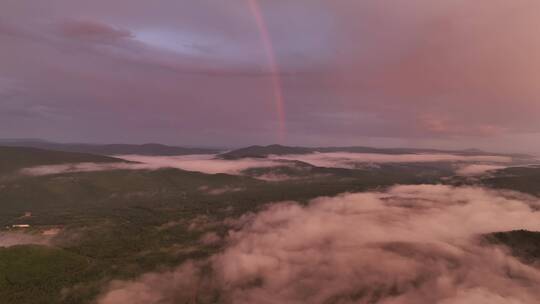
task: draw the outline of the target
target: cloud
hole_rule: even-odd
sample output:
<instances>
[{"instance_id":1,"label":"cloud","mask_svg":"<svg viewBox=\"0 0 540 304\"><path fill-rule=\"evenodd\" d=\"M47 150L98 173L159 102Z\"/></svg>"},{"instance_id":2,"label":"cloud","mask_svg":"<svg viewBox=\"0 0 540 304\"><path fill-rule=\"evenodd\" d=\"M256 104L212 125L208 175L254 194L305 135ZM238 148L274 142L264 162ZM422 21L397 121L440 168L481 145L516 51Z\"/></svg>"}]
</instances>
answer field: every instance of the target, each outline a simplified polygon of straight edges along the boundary
<instances>
[{"instance_id":1,"label":"cloud","mask_svg":"<svg viewBox=\"0 0 540 304\"><path fill-rule=\"evenodd\" d=\"M202 186L197 189L211 195L219 195L225 193L233 192L237 192L246 190L245 188L239 187L230 187L228 186L216 188L211 188L207 186Z\"/></svg>"},{"instance_id":2,"label":"cloud","mask_svg":"<svg viewBox=\"0 0 540 304\"><path fill-rule=\"evenodd\" d=\"M291 202L275 203L264 210L238 219L239 228L229 231L224 251L202 261L186 263L172 271L146 274L134 281L114 281L99 299L100 304L127 302L136 304L149 303L163 304L192 301L199 303L282 303L287 304L316 303L447 304L490 303L536 303L539 297L540 269L524 264L512 257L502 248L478 242L478 236L486 233L518 229L540 230L540 214L537 210L539 199L512 192L496 191L473 187L454 187L439 185L419 185L415 186L396 186L385 192L348 193L333 197L321 197L304 206Z\"/></svg>"},{"instance_id":3,"label":"cloud","mask_svg":"<svg viewBox=\"0 0 540 304\"><path fill-rule=\"evenodd\" d=\"M212 245L217 243L221 241L221 238L214 232L208 232L201 237L200 242L206 245Z\"/></svg>"},{"instance_id":4,"label":"cloud","mask_svg":"<svg viewBox=\"0 0 540 304\"><path fill-rule=\"evenodd\" d=\"M116 163L73 163L71 164L47 165L24 168L19 171L19 173L26 175L38 176L47 175L68 173L81 172L107 171L110 170L129 170L152 169L158 169L145 164Z\"/></svg>"},{"instance_id":5,"label":"cloud","mask_svg":"<svg viewBox=\"0 0 540 304\"><path fill-rule=\"evenodd\" d=\"M54 234L48 232L50 231L45 231L42 235L38 235L20 232L0 232L0 247L9 247L19 245L27 245L31 244L44 245L50 244L51 238Z\"/></svg>"},{"instance_id":6,"label":"cloud","mask_svg":"<svg viewBox=\"0 0 540 304\"><path fill-rule=\"evenodd\" d=\"M468 176L473 176L482 175L488 172L497 170L507 168L507 166L494 165L478 164L474 164L470 165L467 165L462 167L455 171L457 175Z\"/></svg>"},{"instance_id":7,"label":"cloud","mask_svg":"<svg viewBox=\"0 0 540 304\"><path fill-rule=\"evenodd\" d=\"M116 170L155 170L163 168L175 168L190 171L195 171L210 174L224 173L229 174L241 174L242 171L249 168L255 168L279 166L285 165L282 161L263 159L222 160L215 158L215 155L198 155L176 156L153 156L131 155L119 155L115 156L135 163L76 163L70 164L48 165L25 168L19 171L23 174L36 176L65 173Z\"/></svg>"},{"instance_id":8,"label":"cloud","mask_svg":"<svg viewBox=\"0 0 540 304\"><path fill-rule=\"evenodd\" d=\"M253 159L249 158L240 160L228 160L216 159L214 155L200 155L178 156L164 157L129 155L120 155L119 157L126 160L143 163L153 167L171 167L191 171L196 171L211 174L222 173L237 174L246 169L256 167L270 167L282 165L284 164L282 162L265 159Z\"/></svg>"},{"instance_id":9,"label":"cloud","mask_svg":"<svg viewBox=\"0 0 540 304\"><path fill-rule=\"evenodd\" d=\"M298 179L297 177L293 177L289 175L285 174L273 173L265 173L267 174L257 175L256 178L259 179L271 182L277 182L293 180ZM321 176L323 175L318 175Z\"/></svg>"},{"instance_id":10,"label":"cloud","mask_svg":"<svg viewBox=\"0 0 540 304\"><path fill-rule=\"evenodd\" d=\"M102 42L119 40L123 39L132 38L133 36L129 31L116 28L104 23L92 20L73 20L62 23L60 26L61 33L68 38L75 39L97 41L102 41Z\"/></svg>"},{"instance_id":11,"label":"cloud","mask_svg":"<svg viewBox=\"0 0 540 304\"><path fill-rule=\"evenodd\" d=\"M276 160L278 159L300 161L305 162L315 166L323 167L354 168L356 163L403 163L426 162L487 162L504 163L513 161L511 157L499 156L469 156L446 154L405 154L393 155L385 154L363 153L333 152L335 153L319 153L296 155L272 155L268 158Z\"/></svg>"},{"instance_id":12,"label":"cloud","mask_svg":"<svg viewBox=\"0 0 540 304\"><path fill-rule=\"evenodd\" d=\"M321 167L354 169L355 168L366 168L365 164L389 163L436 162L461 162L472 163L477 162L481 163L458 169L457 173L462 175L479 174L481 170L488 170L503 167L499 164L510 163L513 158L502 156L468 156L445 154L407 154L395 155L360 153L337 152L335 153L319 153L296 155L271 155L267 158L245 158L237 160L227 160L216 158L216 155L151 156L137 155L115 155L117 157L133 163L80 163L38 166L21 169L21 174L38 176L65 173L116 170L155 170L163 168L174 168L211 174L223 173L237 175L242 175L244 170L252 168L264 168L290 166L296 166L292 161L301 161L311 165ZM283 181L293 178L285 174L267 173L256 177L268 181Z\"/></svg>"}]
</instances>

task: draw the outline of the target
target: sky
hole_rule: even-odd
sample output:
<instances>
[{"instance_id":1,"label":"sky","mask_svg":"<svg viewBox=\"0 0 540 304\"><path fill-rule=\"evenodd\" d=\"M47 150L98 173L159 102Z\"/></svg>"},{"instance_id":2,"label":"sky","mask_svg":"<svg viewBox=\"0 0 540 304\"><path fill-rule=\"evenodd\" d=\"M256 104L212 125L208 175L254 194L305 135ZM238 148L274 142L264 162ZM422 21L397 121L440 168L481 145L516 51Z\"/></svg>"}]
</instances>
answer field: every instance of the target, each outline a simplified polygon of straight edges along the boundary
<instances>
[{"instance_id":1,"label":"sky","mask_svg":"<svg viewBox=\"0 0 540 304\"><path fill-rule=\"evenodd\" d=\"M226 0L105 0L3 0L0 4L0 138L38 138L68 142L114 142L135 143L154 142L190 146L238 146L275 143L312 146L351 145L456 148L479 148L487 150L540 153L540 83L540 2L533 0L508 1L504 0L364 0Z\"/></svg>"}]
</instances>

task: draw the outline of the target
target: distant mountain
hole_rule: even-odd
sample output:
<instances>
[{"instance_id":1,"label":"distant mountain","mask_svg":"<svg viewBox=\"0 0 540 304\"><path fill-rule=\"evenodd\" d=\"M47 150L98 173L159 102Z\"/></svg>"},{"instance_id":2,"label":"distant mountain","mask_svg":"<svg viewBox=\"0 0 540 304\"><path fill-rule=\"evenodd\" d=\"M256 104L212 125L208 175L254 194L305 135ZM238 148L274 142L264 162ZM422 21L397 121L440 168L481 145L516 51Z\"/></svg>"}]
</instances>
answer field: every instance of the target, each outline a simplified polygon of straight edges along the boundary
<instances>
[{"instance_id":1,"label":"distant mountain","mask_svg":"<svg viewBox=\"0 0 540 304\"><path fill-rule=\"evenodd\" d=\"M269 155L277 155L300 154L305 154L314 152L313 148L295 147L284 146L275 144L276 145L262 146L251 146L227 152L219 155L219 158L226 159L254 158L261 158L265 157Z\"/></svg>"},{"instance_id":2,"label":"distant mountain","mask_svg":"<svg viewBox=\"0 0 540 304\"><path fill-rule=\"evenodd\" d=\"M231 151L221 154L217 157L224 159L257 158L263 158L269 155L280 155L305 154L319 152L339 152L362 153L391 154L389 155L400 154L443 153L449 153L457 155L465 155L472 156L479 155L508 156L522 158L527 158L531 157L527 155L509 154L500 154L487 152L475 149L459 150L416 149L414 148L378 148L358 146L344 147L293 147L274 144L275 145L263 146L252 146Z\"/></svg>"},{"instance_id":3,"label":"distant mountain","mask_svg":"<svg viewBox=\"0 0 540 304\"><path fill-rule=\"evenodd\" d=\"M133 154L144 155L167 156L176 155L203 154L215 154L222 151L218 149L202 148L190 148L164 145L153 143L137 145L133 144L96 144L74 143L58 143L32 139L28 140L24 139L19 140L15 139L9 139L5 140L0 140L0 146L17 146L69 152L90 153L94 154L107 155Z\"/></svg>"},{"instance_id":4,"label":"distant mountain","mask_svg":"<svg viewBox=\"0 0 540 304\"><path fill-rule=\"evenodd\" d=\"M0 147L0 175L7 173L12 173L22 168L45 165L49 165L73 163L89 162L96 163L121 162L127 162L124 160L112 157L82 153L45 150L41 149L24 147Z\"/></svg>"}]
</instances>

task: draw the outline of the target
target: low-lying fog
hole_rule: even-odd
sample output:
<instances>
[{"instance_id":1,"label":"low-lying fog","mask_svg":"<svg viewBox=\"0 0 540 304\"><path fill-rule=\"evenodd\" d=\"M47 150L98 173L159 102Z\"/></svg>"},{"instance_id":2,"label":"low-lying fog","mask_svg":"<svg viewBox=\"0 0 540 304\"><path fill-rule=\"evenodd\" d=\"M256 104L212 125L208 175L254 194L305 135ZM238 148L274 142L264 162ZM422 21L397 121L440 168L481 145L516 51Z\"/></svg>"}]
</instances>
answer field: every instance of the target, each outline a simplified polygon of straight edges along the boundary
<instances>
[{"instance_id":1,"label":"low-lying fog","mask_svg":"<svg viewBox=\"0 0 540 304\"><path fill-rule=\"evenodd\" d=\"M295 155L272 155L266 158L247 158L235 160L226 160L217 158L216 155L159 156L125 155L115 156L135 163L86 163L51 165L32 167L21 170L21 174L34 175L43 175L74 172L100 171L120 169L127 170L137 170L142 169L153 170L163 168L175 168L212 174L220 173L235 174L241 174L245 170L251 168L264 168L282 166L295 166L294 161L300 161L317 167L340 168L352 169L362 164L401 163L427 163L444 162L456 164L456 175L478 175L492 170L501 169L511 165L513 161L512 157L487 155L483 156L470 156L446 154L405 154L397 155L362 153L335 152L337 153L318 153Z\"/></svg>"},{"instance_id":2,"label":"low-lying fog","mask_svg":"<svg viewBox=\"0 0 540 304\"><path fill-rule=\"evenodd\" d=\"M540 231L540 200L513 192L489 190L475 187L454 187L438 185L418 185L414 186L396 186L384 192L347 193L334 197L320 197L303 206L295 202L275 203L263 210L232 221L232 228L224 240L226 249L204 261L188 261L175 269L147 274L130 281L114 281L101 296L98 304L130 303L134 304L211 303L281 303L285 304L318 303L445 304L527 304L537 303L540 298L540 269L524 264L513 257L503 248L481 242L480 236L487 233L520 229Z\"/></svg>"},{"instance_id":3,"label":"low-lying fog","mask_svg":"<svg viewBox=\"0 0 540 304\"><path fill-rule=\"evenodd\" d=\"M37 244L38 245L48 245L52 237L49 233L45 232L33 234L21 232L2 231L0 234L0 247L9 247L19 245Z\"/></svg>"},{"instance_id":4,"label":"low-lying fog","mask_svg":"<svg viewBox=\"0 0 540 304\"><path fill-rule=\"evenodd\" d=\"M521 229L540 231L540 199L510 191L489 190L479 187L456 187L441 185L402 185L380 192L347 193L332 197L317 198L305 205L295 202L279 202L270 204L263 210L224 222L230 229L226 235L205 234L200 244L215 243L223 244L223 250L207 259L186 262L176 268L143 275L133 280L111 282L100 296L98 304L131 303L135 304L220 303L347 304L352 303L409 304L499 304L533 304L540 300L540 268L525 264L510 254L506 249L481 240L483 234ZM499 156L469 156L445 154L410 154L396 155L349 153L314 153L233 160L222 160L213 155L169 156L165 157L126 155L117 157L137 163L94 164L90 163L44 166L22 169L22 174L39 175L84 171L173 168L210 173L242 174L244 170L251 168L293 166L299 161L316 166L338 168L356 168L359 163L452 163L458 175L473 176L515 165L511 158ZM3 243L14 242L15 238L6 239Z\"/></svg>"},{"instance_id":5,"label":"low-lying fog","mask_svg":"<svg viewBox=\"0 0 540 304\"><path fill-rule=\"evenodd\" d=\"M196 171L211 174L222 173L235 174L239 174L246 169L256 167L270 167L279 165L279 162L271 160L261 159L225 160L215 158L215 155L198 155L176 156L154 156L132 155L120 155L115 157L135 163L83 163L40 166L22 169L21 173L29 175L42 175L77 172L103 171L120 169L123 170L155 170L163 168L174 168L191 171Z\"/></svg>"},{"instance_id":6,"label":"low-lying fog","mask_svg":"<svg viewBox=\"0 0 540 304\"><path fill-rule=\"evenodd\" d=\"M386 154L364 153L336 152L331 153L318 153L295 155L275 155L268 158L273 159L292 160L305 162L315 166L322 167L353 168L355 163L413 163L436 162L481 162L504 163L508 163L512 162L512 158L503 156L469 156L446 154L404 154L394 155Z\"/></svg>"}]
</instances>

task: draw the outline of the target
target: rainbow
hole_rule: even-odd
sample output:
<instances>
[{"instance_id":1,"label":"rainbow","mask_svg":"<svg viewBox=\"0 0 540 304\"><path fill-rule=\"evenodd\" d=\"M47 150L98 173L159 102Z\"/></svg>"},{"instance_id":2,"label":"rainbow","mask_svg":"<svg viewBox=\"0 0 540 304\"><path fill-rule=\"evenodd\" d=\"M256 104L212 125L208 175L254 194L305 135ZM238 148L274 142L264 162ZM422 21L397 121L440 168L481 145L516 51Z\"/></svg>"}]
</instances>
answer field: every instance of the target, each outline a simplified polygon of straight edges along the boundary
<instances>
[{"instance_id":1,"label":"rainbow","mask_svg":"<svg viewBox=\"0 0 540 304\"><path fill-rule=\"evenodd\" d=\"M278 124L278 136L280 143L285 139L286 131L286 120L282 84L281 75L280 77L279 66L275 54L270 34L260 7L258 0L247 0L249 4L250 10L253 16L258 29L262 47L263 47L267 61L270 70L270 74L273 97L276 109Z\"/></svg>"}]
</instances>

